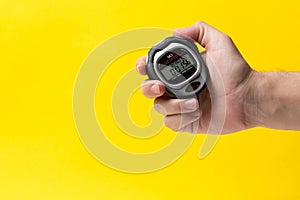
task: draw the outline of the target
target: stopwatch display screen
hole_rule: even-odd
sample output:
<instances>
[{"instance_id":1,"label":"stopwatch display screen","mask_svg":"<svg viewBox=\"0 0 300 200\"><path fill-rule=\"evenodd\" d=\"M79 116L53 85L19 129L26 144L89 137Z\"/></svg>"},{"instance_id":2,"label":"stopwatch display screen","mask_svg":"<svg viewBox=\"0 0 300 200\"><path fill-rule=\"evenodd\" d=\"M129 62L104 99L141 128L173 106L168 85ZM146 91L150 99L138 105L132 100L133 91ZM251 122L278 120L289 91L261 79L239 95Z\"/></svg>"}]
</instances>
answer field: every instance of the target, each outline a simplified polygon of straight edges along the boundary
<instances>
[{"instance_id":1,"label":"stopwatch display screen","mask_svg":"<svg viewBox=\"0 0 300 200\"><path fill-rule=\"evenodd\" d=\"M196 66L197 64L195 60L191 54L183 48L178 48L180 49L174 49L171 51L167 52L161 56L158 60L158 68L161 74L164 78L165 80L171 84L178 84L186 80L194 74L197 70Z\"/></svg>"}]
</instances>

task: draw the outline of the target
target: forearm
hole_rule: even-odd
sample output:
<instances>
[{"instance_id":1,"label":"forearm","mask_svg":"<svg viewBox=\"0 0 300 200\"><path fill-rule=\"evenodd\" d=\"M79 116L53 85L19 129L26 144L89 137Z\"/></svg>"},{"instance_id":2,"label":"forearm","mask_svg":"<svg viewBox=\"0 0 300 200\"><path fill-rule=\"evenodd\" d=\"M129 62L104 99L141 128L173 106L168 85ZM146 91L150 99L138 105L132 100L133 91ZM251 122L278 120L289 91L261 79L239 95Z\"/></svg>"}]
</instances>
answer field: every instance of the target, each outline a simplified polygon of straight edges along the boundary
<instances>
[{"instance_id":1,"label":"forearm","mask_svg":"<svg viewBox=\"0 0 300 200\"><path fill-rule=\"evenodd\" d=\"M247 122L254 126L261 126L270 128L281 129L287 129L300 130L300 72L253 72L251 80L249 80L249 85L252 85L247 92L246 96L247 96L245 103L245 114Z\"/></svg>"}]
</instances>

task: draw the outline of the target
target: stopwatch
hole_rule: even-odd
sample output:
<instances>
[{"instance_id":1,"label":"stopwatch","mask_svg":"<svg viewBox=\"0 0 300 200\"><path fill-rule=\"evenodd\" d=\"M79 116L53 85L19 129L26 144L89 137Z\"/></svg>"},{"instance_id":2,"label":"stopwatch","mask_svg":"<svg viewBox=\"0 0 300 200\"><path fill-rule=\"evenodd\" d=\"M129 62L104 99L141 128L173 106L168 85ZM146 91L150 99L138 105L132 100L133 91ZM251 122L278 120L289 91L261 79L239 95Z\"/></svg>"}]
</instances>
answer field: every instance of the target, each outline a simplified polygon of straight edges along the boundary
<instances>
[{"instance_id":1,"label":"stopwatch","mask_svg":"<svg viewBox=\"0 0 300 200\"><path fill-rule=\"evenodd\" d=\"M174 36L166 38L151 48L148 53L146 63L146 72L150 80L160 80L165 86L167 95L174 98L187 98L192 97L199 93L206 87L206 83L208 79L208 71L206 66L201 56L197 47L193 41L189 39Z\"/></svg>"}]
</instances>

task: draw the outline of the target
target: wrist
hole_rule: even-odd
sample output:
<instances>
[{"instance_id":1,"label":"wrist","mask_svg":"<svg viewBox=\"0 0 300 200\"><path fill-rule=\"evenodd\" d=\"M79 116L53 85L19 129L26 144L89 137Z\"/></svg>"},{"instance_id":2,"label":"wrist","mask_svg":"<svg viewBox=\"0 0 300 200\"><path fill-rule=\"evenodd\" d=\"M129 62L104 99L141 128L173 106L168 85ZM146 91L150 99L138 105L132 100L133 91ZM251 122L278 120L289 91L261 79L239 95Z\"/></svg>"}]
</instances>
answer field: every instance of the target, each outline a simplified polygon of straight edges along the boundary
<instances>
[{"instance_id":1,"label":"wrist","mask_svg":"<svg viewBox=\"0 0 300 200\"><path fill-rule=\"evenodd\" d=\"M245 93L243 96L245 97L243 105L244 105L244 109L245 123L250 127L262 126L263 127L272 127L274 120L272 119L275 114L279 113L280 107L280 102L276 93L277 83L278 85L278 79L274 77L277 74L273 72L262 72L252 71L246 88L244 91Z\"/></svg>"},{"instance_id":2,"label":"wrist","mask_svg":"<svg viewBox=\"0 0 300 200\"><path fill-rule=\"evenodd\" d=\"M300 128L299 120L300 116L300 107L299 103L300 101L299 86L300 84L299 73L293 72L256 72L254 70L249 81L248 80L248 85L245 96L244 104L245 121L250 127L259 126L278 129L290 129L299 130Z\"/></svg>"}]
</instances>

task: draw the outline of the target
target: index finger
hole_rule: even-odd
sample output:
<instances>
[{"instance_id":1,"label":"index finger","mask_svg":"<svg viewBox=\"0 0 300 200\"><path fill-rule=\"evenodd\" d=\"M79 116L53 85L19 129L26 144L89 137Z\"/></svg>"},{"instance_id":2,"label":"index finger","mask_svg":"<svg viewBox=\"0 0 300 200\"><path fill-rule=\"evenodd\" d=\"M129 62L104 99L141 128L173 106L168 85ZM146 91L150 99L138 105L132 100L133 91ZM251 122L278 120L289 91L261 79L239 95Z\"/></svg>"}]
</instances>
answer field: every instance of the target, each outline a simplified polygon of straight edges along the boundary
<instances>
[{"instance_id":1,"label":"index finger","mask_svg":"<svg viewBox=\"0 0 300 200\"><path fill-rule=\"evenodd\" d=\"M136 69L138 72L139 73L142 75L146 75L146 56L142 56L144 57L141 57L137 60L136 65Z\"/></svg>"}]
</instances>

